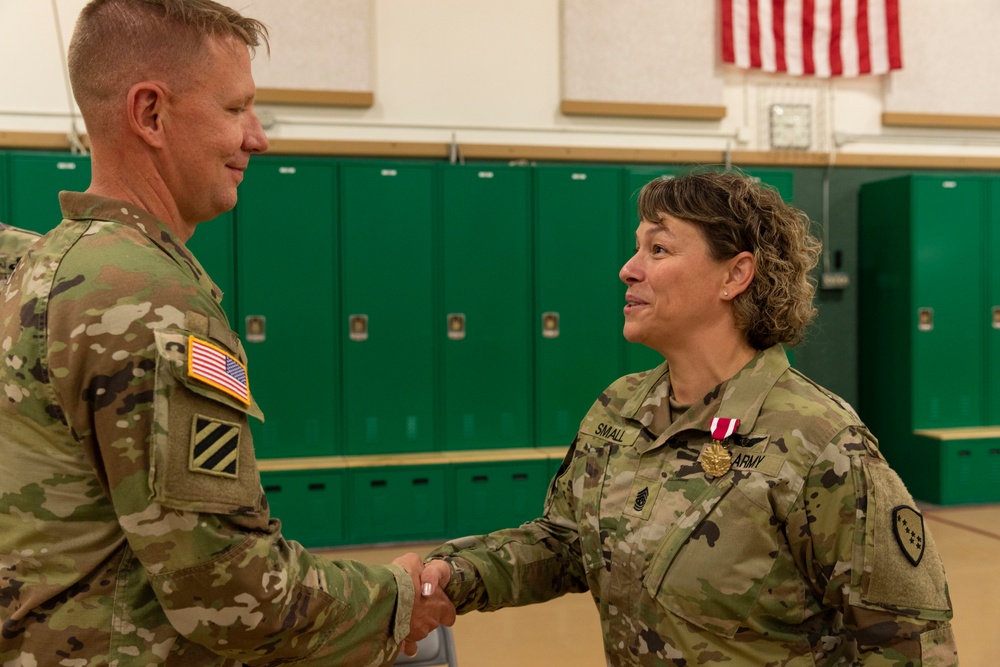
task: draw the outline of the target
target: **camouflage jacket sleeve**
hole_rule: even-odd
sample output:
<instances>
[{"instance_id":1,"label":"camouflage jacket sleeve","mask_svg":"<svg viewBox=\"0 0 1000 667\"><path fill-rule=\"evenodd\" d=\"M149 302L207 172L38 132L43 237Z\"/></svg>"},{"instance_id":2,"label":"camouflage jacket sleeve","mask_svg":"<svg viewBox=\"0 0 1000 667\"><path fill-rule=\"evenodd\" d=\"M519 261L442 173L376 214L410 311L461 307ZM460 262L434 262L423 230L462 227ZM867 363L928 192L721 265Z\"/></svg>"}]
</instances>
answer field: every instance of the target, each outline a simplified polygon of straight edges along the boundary
<instances>
[{"instance_id":1,"label":"camouflage jacket sleeve","mask_svg":"<svg viewBox=\"0 0 1000 667\"><path fill-rule=\"evenodd\" d=\"M450 541L430 553L427 558L445 558L453 571L446 591L460 614L472 611L490 611L511 606L520 606L550 600L566 593L587 591L588 587L582 564L579 534L574 511L570 475L566 474L568 462L574 457L576 450L574 445L550 486L543 516L516 528L502 530L486 535L466 537Z\"/></svg>"},{"instance_id":2,"label":"camouflage jacket sleeve","mask_svg":"<svg viewBox=\"0 0 1000 667\"><path fill-rule=\"evenodd\" d=\"M787 536L794 560L824 604L841 611L845 625L855 638L861 664L898 667L939 667L957 665L957 653L949 620L952 615L943 565L929 532L924 532L923 519L901 481L878 452L875 442L864 427L852 426L845 429L822 451L806 477L805 484L787 518Z\"/></svg>"},{"instance_id":3,"label":"camouflage jacket sleeve","mask_svg":"<svg viewBox=\"0 0 1000 667\"><path fill-rule=\"evenodd\" d=\"M54 389L67 421L89 457L114 508L129 550L115 602L119 620L135 626L123 641L149 644L168 622L184 639L251 666L307 659L321 664L358 665L390 664L408 630L414 589L408 575L399 566L369 567L353 562L328 562L281 538L279 522L270 519L256 466L247 417L259 413L248 392L243 350L205 284L190 278L190 267L178 259L187 253L164 229L150 230L156 249L138 231L95 221L60 266L48 314L49 364ZM197 351L222 365L223 371L198 370Z\"/></svg>"}]
</instances>

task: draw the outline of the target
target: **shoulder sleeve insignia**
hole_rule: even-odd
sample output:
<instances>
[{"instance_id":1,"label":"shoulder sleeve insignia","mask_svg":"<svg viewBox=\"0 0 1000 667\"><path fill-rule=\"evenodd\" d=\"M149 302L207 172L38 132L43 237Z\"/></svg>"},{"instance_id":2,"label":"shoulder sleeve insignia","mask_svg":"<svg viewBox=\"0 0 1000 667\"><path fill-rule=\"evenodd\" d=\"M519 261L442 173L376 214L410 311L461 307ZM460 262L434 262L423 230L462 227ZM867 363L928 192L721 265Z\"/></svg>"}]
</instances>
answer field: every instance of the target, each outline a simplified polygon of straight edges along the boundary
<instances>
[{"instance_id":1,"label":"shoulder sleeve insignia","mask_svg":"<svg viewBox=\"0 0 1000 667\"><path fill-rule=\"evenodd\" d=\"M251 402L246 368L234 357L220 348L192 335L188 339L188 348L187 371L188 376L214 387L235 398L242 403L249 406Z\"/></svg>"},{"instance_id":2,"label":"shoulder sleeve insignia","mask_svg":"<svg viewBox=\"0 0 1000 667\"><path fill-rule=\"evenodd\" d=\"M923 518L921 514L911 507L905 506L896 506L892 513L894 535L906 559L915 567L919 564L923 556L925 543Z\"/></svg>"},{"instance_id":3,"label":"shoulder sleeve insignia","mask_svg":"<svg viewBox=\"0 0 1000 667\"><path fill-rule=\"evenodd\" d=\"M238 466L240 425L198 415L194 415L192 424L189 469L195 472L230 478L238 478Z\"/></svg>"}]
</instances>

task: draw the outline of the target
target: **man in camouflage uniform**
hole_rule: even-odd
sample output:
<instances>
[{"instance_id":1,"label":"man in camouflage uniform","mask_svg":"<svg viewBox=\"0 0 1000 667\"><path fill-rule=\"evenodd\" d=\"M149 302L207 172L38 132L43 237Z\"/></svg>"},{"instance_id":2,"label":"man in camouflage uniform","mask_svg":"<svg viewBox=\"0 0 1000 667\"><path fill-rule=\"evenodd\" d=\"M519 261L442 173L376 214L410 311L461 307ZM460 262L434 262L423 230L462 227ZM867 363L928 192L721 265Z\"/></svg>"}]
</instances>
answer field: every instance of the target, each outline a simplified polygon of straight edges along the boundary
<instances>
[{"instance_id":1,"label":"man in camouflage uniform","mask_svg":"<svg viewBox=\"0 0 1000 667\"><path fill-rule=\"evenodd\" d=\"M93 182L87 193L61 193L64 221L19 264L0 296L0 665L175 666L306 664L365 666L391 664L404 640L409 648L441 621L452 623L455 610L442 593L414 595L421 559L411 554L383 567L327 561L282 538L278 521L270 519L254 457L247 416L263 418L250 392L244 351L220 306L221 293L184 245L197 224L231 208L250 155L267 149L267 140L254 112L249 50L264 34L262 25L210 0L96 0L83 9L70 48L70 77L92 141Z\"/></svg>"},{"instance_id":2,"label":"man in camouflage uniform","mask_svg":"<svg viewBox=\"0 0 1000 667\"><path fill-rule=\"evenodd\" d=\"M2 284L13 271L17 263L31 245L41 236L37 233L17 228L0 222L0 284Z\"/></svg>"},{"instance_id":3,"label":"man in camouflage uniform","mask_svg":"<svg viewBox=\"0 0 1000 667\"><path fill-rule=\"evenodd\" d=\"M654 179L640 191L636 251L619 273L626 286L623 335L660 352L667 361L656 369L618 379L592 406L548 492L543 517L520 527L453 541L432 552L422 578L444 586L461 613L543 601L570 592L590 590L601 615L607 663L614 667L731 665L933 667L957 664L944 568L912 498L878 452L877 443L848 405L789 367L783 344L795 345L815 314L811 274L821 246L808 232L809 218L743 174L708 172Z\"/></svg>"}]
</instances>

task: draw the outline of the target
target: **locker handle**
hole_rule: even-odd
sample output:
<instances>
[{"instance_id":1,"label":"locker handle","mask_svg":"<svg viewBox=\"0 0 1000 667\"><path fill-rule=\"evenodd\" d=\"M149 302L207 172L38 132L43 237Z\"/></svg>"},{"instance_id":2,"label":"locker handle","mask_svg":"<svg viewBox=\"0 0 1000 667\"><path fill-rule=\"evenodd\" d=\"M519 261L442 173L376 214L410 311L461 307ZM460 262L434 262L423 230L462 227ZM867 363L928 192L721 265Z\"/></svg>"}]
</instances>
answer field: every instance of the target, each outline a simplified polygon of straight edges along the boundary
<instances>
[{"instance_id":1,"label":"locker handle","mask_svg":"<svg viewBox=\"0 0 1000 667\"><path fill-rule=\"evenodd\" d=\"M416 478L412 480L413 485L425 485L429 484L429 479L427 478Z\"/></svg>"},{"instance_id":2,"label":"locker handle","mask_svg":"<svg viewBox=\"0 0 1000 667\"><path fill-rule=\"evenodd\" d=\"M371 480L370 485L370 486L375 487L383 487L387 486L387 481L385 480Z\"/></svg>"},{"instance_id":3,"label":"locker handle","mask_svg":"<svg viewBox=\"0 0 1000 667\"><path fill-rule=\"evenodd\" d=\"M280 493L282 489L282 485L268 485L264 487L265 493Z\"/></svg>"},{"instance_id":4,"label":"locker handle","mask_svg":"<svg viewBox=\"0 0 1000 667\"><path fill-rule=\"evenodd\" d=\"M528 479L528 475L525 473L516 473L512 475L512 479L515 481L523 481Z\"/></svg>"},{"instance_id":5,"label":"locker handle","mask_svg":"<svg viewBox=\"0 0 1000 667\"><path fill-rule=\"evenodd\" d=\"M1000 448L993 448L990 450L990 454L993 455L1000 455Z\"/></svg>"},{"instance_id":6,"label":"locker handle","mask_svg":"<svg viewBox=\"0 0 1000 667\"><path fill-rule=\"evenodd\" d=\"M918 331L931 331L934 327L934 312L933 308L918 308Z\"/></svg>"},{"instance_id":7,"label":"locker handle","mask_svg":"<svg viewBox=\"0 0 1000 667\"><path fill-rule=\"evenodd\" d=\"M367 314L353 314L349 316L349 337L351 341L361 342L367 340L369 331L368 318Z\"/></svg>"},{"instance_id":8,"label":"locker handle","mask_svg":"<svg viewBox=\"0 0 1000 667\"><path fill-rule=\"evenodd\" d=\"M308 485L308 491L322 491L326 489L326 483L312 483Z\"/></svg>"},{"instance_id":9,"label":"locker handle","mask_svg":"<svg viewBox=\"0 0 1000 667\"><path fill-rule=\"evenodd\" d=\"M544 312L542 315L542 336L546 338L555 338L559 336L560 330L560 316L558 312Z\"/></svg>"},{"instance_id":10,"label":"locker handle","mask_svg":"<svg viewBox=\"0 0 1000 667\"><path fill-rule=\"evenodd\" d=\"M466 333L466 317L464 313L450 313L447 317L447 335L450 340L464 340Z\"/></svg>"},{"instance_id":11,"label":"locker handle","mask_svg":"<svg viewBox=\"0 0 1000 667\"><path fill-rule=\"evenodd\" d=\"M77 164L73 162L67 162L61 161L56 163L57 169L62 170L74 170L77 168Z\"/></svg>"},{"instance_id":12,"label":"locker handle","mask_svg":"<svg viewBox=\"0 0 1000 667\"><path fill-rule=\"evenodd\" d=\"M992 328L996 329L1000 329L1000 306L992 306Z\"/></svg>"},{"instance_id":13,"label":"locker handle","mask_svg":"<svg viewBox=\"0 0 1000 667\"><path fill-rule=\"evenodd\" d=\"M963 457L968 457L972 455L972 452L969 450L959 450L957 453L958 456Z\"/></svg>"},{"instance_id":14,"label":"locker handle","mask_svg":"<svg viewBox=\"0 0 1000 667\"><path fill-rule=\"evenodd\" d=\"M471 480L475 483L479 483L488 482L488 476L486 475L474 475Z\"/></svg>"}]
</instances>

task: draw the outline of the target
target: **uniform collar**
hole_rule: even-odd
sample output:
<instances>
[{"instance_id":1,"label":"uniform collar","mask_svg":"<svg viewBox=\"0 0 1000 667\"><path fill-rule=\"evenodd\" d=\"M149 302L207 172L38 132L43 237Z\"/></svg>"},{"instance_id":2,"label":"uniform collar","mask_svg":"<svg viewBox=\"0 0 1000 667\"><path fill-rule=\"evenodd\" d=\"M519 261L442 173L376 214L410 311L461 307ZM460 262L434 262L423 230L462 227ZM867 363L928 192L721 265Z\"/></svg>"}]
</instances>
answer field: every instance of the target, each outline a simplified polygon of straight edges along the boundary
<instances>
[{"instance_id":1,"label":"uniform collar","mask_svg":"<svg viewBox=\"0 0 1000 667\"><path fill-rule=\"evenodd\" d=\"M712 418L719 417L740 419L740 423L736 433L742 435L752 433L764 401L777 380L790 366L783 346L778 344L760 352L733 377L719 385L672 423L667 424L669 417L663 419L664 414L669 414L668 396L669 392L669 370L665 363L648 376L633 397L623 407L621 416L641 422L657 438L644 449L657 447L681 431L694 430L710 433Z\"/></svg>"},{"instance_id":2,"label":"uniform collar","mask_svg":"<svg viewBox=\"0 0 1000 667\"><path fill-rule=\"evenodd\" d=\"M113 222L135 229L193 275L196 280L203 282L221 305L222 292L211 279L198 261L181 240L160 220L136 204L93 194L63 191L58 194L62 209L63 217L69 220L97 220Z\"/></svg>"}]
</instances>

